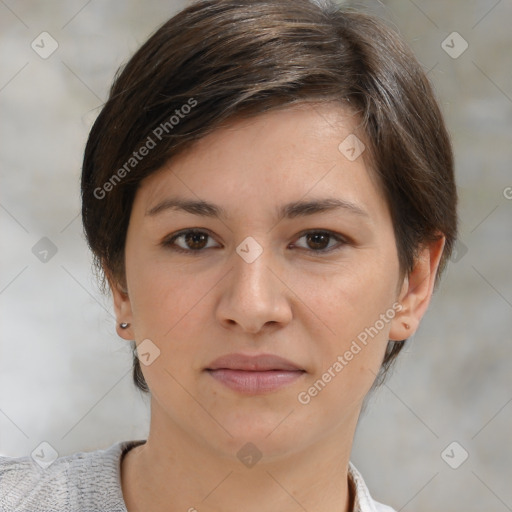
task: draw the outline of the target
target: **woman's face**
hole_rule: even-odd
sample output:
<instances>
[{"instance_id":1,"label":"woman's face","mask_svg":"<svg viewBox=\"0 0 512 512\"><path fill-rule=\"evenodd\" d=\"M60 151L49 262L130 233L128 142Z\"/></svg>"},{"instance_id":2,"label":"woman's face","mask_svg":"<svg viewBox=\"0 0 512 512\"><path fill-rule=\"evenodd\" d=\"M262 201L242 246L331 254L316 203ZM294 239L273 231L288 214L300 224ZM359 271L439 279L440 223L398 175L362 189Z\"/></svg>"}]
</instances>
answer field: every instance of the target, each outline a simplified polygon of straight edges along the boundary
<instances>
[{"instance_id":1,"label":"woman's face","mask_svg":"<svg viewBox=\"0 0 512 512\"><path fill-rule=\"evenodd\" d=\"M337 441L355 428L362 402L381 365L388 339L403 339L411 333L403 330L399 302L408 288L399 281L399 265L391 217L384 198L365 163L365 153L356 157L362 146L355 144L354 133L362 141L365 135L356 130L358 120L338 106L303 105L236 122L208 136L142 183L133 204L126 242L126 279L128 295L114 292L118 319L132 324L122 335L137 342L144 375L152 394L152 420L163 427L159 432L182 433L223 454L233 455L248 441L269 457L292 453L320 442ZM292 362L290 367L270 361L264 372L234 362L218 365L225 370L210 371L216 358L233 354L244 356L275 355ZM176 207L177 201L189 204L186 208Z\"/></svg>"}]
</instances>

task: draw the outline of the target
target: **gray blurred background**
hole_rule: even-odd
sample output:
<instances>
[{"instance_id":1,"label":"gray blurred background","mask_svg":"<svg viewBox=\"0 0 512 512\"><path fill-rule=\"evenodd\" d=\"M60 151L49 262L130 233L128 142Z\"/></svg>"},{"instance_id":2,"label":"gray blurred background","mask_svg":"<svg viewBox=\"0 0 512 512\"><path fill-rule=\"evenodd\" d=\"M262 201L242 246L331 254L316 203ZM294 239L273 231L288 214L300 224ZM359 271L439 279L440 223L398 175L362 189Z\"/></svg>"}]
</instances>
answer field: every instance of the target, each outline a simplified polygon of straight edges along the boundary
<instances>
[{"instance_id":1,"label":"gray blurred background","mask_svg":"<svg viewBox=\"0 0 512 512\"><path fill-rule=\"evenodd\" d=\"M147 438L150 403L132 385L130 345L116 336L111 301L100 293L91 270L91 258L83 238L80 218L79 183L81 160L88 131L107 95L114 73L159 25L183 6L184 2L100 0L46 1L0 0L0 98L1 184L0 197L1 259L0 282L0 455L27 456L45 440L61 455L107 447L120 440ZM352 457L375 498L401 511L512 511L512 277L510 267L512 259L512 2L508 0L440 1L389 0L358 4L392 22L410 44L435 87L453 139L460 199L460 243L418 332L403 353L392 377L373 396L359 426Z\"/></svg>"}]
</instances>

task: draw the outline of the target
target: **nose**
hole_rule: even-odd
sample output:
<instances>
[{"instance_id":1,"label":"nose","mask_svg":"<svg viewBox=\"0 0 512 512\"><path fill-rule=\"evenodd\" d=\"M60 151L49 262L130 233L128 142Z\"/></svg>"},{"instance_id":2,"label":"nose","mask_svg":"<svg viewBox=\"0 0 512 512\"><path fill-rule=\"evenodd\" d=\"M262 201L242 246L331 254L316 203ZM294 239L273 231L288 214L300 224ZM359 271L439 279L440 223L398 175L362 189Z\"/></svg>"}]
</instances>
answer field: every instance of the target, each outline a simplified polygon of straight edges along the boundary
<instances>
[{"instance_id":1,"label":"nose","mask_svg":"<svg viewBox=\"0 0 512 512\"><path fill-rule=\"evenodd\" d=\"M292 320L292 310L289 298L290 291L283 282L278 266L269 249L265 249L257 259L251 262L247 262L237 253L233 252L231 270L222 281L222 293L216 312L217 320L226 327L232 328L236 326L246 333L256 334L265 329L273 327L284 326Z\"/></svg>"}]
</instances>

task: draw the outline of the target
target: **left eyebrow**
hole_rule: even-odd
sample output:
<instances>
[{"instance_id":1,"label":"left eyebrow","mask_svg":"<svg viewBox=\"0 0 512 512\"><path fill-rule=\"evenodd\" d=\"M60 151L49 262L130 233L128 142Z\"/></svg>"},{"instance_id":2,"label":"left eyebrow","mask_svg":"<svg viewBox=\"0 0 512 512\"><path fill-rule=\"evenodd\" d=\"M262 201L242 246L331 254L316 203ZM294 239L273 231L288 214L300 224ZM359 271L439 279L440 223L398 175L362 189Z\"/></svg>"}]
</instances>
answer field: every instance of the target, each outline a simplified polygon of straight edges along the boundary
<instances>
[{"instance_id":1,"label":"left eyebrow","mask_svg":"<svg viewBox=\"0 0 512 512\"><path fill-rule=\"evenodd\" d=\"M355 215L370 218L369 214L361 207L354 203L336 198L327 198L308 201L298 201L289 203L282 206L278 211L277 219L280 220L284 218L291 219L302 216L306 216L340 209Z\"/></svg>"},{"instance_id":2,"label":"left eyebrow","mask_svg":"<svg viewBox=\"0 0 512 512\"><path fill-rule=\"evenodd\" d=\"M285 218L292 219L340 209L352 214L363 217L370 218L369 214L361 207L354 203L336 198L325 198L307 201L296 201L283 205L277 209L277 213L276 217L278 221ZM167 210L171 210L184 211L191 214L204 217L228 219L227 212L221 207L212 203L202 200L188 200L183 198L173 197L164 200L153 207L146 211L146 216L155 216Z\"/></svg>"}]
</instances>

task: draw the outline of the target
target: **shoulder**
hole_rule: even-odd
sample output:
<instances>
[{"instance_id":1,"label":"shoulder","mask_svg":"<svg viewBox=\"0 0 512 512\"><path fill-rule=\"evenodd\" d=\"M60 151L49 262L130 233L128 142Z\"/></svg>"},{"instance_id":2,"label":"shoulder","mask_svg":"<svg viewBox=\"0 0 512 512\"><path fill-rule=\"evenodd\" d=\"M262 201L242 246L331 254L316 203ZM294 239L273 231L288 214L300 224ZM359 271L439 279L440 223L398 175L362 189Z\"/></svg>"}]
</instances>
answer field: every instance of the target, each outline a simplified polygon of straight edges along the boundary
<instances>
[{"instance_id":1,"label":"shoulder","mask_svg":"<svg viewBox=\"0 0 512 512\"><path fill-rule=\"evenodd\" d=\"M374 501L376 512L396 512L395 509L392 508L386 505Z\"/></svg>"},{"instance_id":2,"label":"shoulder","mask_svg":"<svg viewBox=\"0 0 512 512\"><path fill-rule=\"evenodd\" d=\"M111 512L126 512L124 505L120 483L120 459L124 449L135 440L116 443L106 449L89 452L80 452L57 458L49 465L39 464L30 456L16 458L0 457L0 512L55 512L87 509L92 510L103 510Z\"/></svg>"},{"instance_id":3,"label":"shoulder","mask_svg":"<svg viewBox=\"0 0 512 512\"><path fill-rule=\"evenodd\" d=\"M9 510L18 511L17 502L31 490L35 488L41 479L35 466L29 457L14 458L2 457L0 459L0 511L3 512Z\"/></svg>"},{"instance_id":4,"label":"shoulder","mask_svg":"<svg viewBox=\"0 0 512 512\"><path fill-rule=\"evenodd\" d=\"M349 479L354 488L355 494L355 499L354 510L360 512L397 512L393 508L378 502L373 499L364 481L362 476L352 463L350 461L348 471Z\"/></svg>"}]
</instances>

